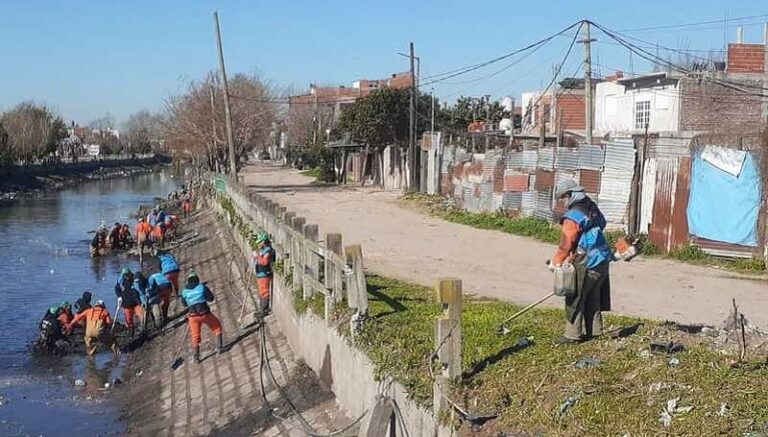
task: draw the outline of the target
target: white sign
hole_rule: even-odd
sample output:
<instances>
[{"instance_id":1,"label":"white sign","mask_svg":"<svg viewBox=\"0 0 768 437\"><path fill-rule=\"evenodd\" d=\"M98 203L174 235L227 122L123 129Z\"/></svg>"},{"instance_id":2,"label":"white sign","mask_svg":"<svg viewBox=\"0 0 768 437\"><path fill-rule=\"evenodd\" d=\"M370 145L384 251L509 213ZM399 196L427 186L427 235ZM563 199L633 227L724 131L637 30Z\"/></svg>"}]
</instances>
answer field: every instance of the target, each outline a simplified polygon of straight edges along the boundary
<instances>
[{"instance_id":1,"label":"white sign","mask_svg":"<svg viewBox=\"0 0 768 437\"><path fill-rule=\"evenodd\" d=\"M99 156L100 152L100 145L87 145L87 154L90 156Z\"/></svg>"}]
</instances>

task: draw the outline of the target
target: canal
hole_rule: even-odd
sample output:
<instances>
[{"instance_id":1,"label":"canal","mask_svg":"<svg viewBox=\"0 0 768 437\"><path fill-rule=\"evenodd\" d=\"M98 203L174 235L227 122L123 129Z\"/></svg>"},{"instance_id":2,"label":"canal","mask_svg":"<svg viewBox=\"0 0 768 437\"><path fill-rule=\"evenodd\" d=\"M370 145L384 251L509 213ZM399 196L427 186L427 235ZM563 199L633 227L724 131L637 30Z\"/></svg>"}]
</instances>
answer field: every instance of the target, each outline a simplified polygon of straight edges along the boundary
<instances>
[{"instance_id":1,"label":"canal","mask_svg":"<svg viewBox=\"0 0 768 437\"><path fill-rule=\"evenodd\" d=\"M48 307L67 300L73 303L86 290L92 291L95 299L103 299L114 316L116 299L112 288L121 267L138 267L138 261L117 256L92 260L89 255L90 231L102 223L129 222L132 229L136 221L129 218L139 205L151 203L155 197L163 197L182 182L166 173L160 172L123 178L88 182L60 192L48 192L36 198L22 199L0 206L0 357L0 435L120 435L124 428L118 420L119 413L111 400L112 396L119 396L120 385L104 389L104 384L122 376L123 369L124 357L114 358L110 352L102 352L92 359L77 355L53 358L34 356L29 353L27 345L37 337L38 324ZM85 385L75 385L76 380L84 381Z\"/></svg>"}]
</instances>

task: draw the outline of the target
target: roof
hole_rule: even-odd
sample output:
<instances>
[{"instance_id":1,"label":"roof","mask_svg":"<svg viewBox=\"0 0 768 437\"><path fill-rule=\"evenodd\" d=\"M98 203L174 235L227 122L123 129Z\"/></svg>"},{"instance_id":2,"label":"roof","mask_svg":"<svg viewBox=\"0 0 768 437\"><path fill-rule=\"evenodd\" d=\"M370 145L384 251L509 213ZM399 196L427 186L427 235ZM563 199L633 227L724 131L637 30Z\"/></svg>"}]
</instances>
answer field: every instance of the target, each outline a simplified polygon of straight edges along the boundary
<instances>
[{"instance_id":1,"label":"roof","mask_svg":"<svg viewBox=\"0 0 768 437\"><path fill-rule=\"evenodd\" d=\"M636 76L617 80L616 82L628 88L644 88L658 86L672 85L677 84L678 80L679 79L670 77L667 72L660 72L642 76Z\"/></svg>"}]
</instances>

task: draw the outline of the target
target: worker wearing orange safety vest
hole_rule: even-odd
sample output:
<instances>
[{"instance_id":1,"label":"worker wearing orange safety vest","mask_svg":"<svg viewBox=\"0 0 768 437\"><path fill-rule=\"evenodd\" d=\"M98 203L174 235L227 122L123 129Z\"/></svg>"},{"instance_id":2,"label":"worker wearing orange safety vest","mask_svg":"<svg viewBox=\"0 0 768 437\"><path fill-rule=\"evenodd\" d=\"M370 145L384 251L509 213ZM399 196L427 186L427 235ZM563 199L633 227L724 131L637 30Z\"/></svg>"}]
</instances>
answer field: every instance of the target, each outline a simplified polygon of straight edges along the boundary
<instances>
[{"instance_id":1,"label":"worker wearing orange safety vest","mask_svg":"<svg viewBox=\"0 0 768 437\"><path fill-rule=\"evenodd\" d=\"M267 233L262 232L257 235L253 241L256 247L253 253L251 262L253 267L256 278L260 301L260 309L263 314L269 313L273 275L273 265L276 259L276 253L272 247Z\"/></svg>"}]
</instances>

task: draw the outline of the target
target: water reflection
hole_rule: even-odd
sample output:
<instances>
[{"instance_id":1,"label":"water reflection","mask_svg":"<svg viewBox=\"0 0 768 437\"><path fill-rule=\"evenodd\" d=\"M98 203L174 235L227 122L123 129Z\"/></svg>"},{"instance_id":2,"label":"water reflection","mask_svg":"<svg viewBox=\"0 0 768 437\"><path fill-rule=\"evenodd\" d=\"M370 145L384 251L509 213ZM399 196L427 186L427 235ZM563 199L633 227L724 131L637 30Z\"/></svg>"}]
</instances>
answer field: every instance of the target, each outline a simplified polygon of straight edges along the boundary
<instances>
[{"instance_id":1,"label":"water reflection","mask_svg":"<svg viewBox=\"0 0 768 437\"><path fill-rule=\"evenodd\" d=\"M0 435L14 434L22 428L25 435L51 434L59 431L64 424L70 434L93 435L115 430L116 412L106 409L104 404L72 403L72 397L85 389L74 388L73 380L85 379L88 390L97 390L120 373L119 361L108 352L91 361L82 356L47 358L31 358L26 349L28 342L36 337L38 324L47 308L64 300L74 303L84 290L90 289L94 300L103 298L112 314L116 300L112 287L121 267L137 268L138 260L114 257L90 259L88 247L92 231L103 221L107 223L125 222L140 204L152 202L155 197L163 197L176 186L176 180L164 174L151 174L127 178L88 182L60 192L47 193L36 199L23 199L0 206L0 259L4 262L0 272L0 330L4 335L0 344L0 381L15 381L0 387L0 395L10 397L11 403L0 410L6 424L0 423ZM100 412L98 420L94 419L94 409ZM41 421L40 416L50 420Z\"/></svg>"}]
</instances>

